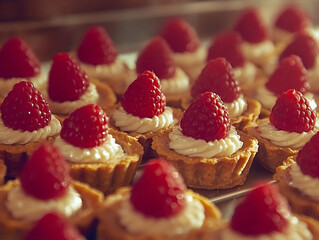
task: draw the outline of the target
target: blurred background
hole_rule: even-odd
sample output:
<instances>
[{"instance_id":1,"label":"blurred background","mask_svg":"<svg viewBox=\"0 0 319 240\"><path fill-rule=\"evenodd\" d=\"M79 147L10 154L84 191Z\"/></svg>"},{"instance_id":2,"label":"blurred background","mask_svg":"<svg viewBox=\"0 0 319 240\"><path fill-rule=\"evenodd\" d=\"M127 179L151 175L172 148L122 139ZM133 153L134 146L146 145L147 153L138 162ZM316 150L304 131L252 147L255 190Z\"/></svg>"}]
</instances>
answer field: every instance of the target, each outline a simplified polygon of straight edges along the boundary
<instances>
[{"instance_id":1,"label":"blurred background","mask_svg":"<svg viewBox=\"0 0 319 240\"><path fill-rule=\"evenodd\" d=\"M9 38L16 36L23 38L33 49L42 61L50 60L55 53L65 51L70 51L75 49L87 28L92 25L100 25L104 27L113 40L120 53L138 51L144 43L157 33L160 27L167 18L178 16L185 18L196 30L201 39L209 39L215 34L230 27L239 12L250 6L257 6L261 11L266 22L271 25L274 17L283 5L290 3L296 3L309 12L312 17L314 25L318 25L319 17L316 11L319 5L319 1L313 0L215 0L109 0L0 0L0 45Z\"/></svg>"}]
</instances>

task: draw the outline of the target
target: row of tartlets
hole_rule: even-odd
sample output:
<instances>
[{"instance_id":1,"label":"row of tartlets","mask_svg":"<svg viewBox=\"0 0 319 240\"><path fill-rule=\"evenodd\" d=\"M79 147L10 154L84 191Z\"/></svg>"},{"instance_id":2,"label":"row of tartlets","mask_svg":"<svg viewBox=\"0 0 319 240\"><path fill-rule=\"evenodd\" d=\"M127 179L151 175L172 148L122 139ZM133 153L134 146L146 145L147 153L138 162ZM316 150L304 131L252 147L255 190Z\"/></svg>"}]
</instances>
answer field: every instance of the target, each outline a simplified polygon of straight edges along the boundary
<instances>
[{"instance_id":1,"label":"row of tartlets","mask_svg":"<svg viewBox=\"0 0 319 240\"><path fill-rule=\"evenodd\" d=\"M85 237L102 239L318 239L318 205L315 187L319 177L317 165L318 127L316 108L316 95L318 43L313 36L310 18L297 6L288 6L278 16L271 39L257 9L249 9L239 16L233 28L214 37L209 49L202 48L195 30L181 18L170 19L159 32L138 54L135 69L131 69L120 59L111 39L102 27L90 27L75 52L59 53L54 56L47 76L41 73L40 63L28 45L18 38L9 39L0 49L0 94L1 98L0 145L0 172L4 185L0 187L0 239L81 239ZM253 190L237 208L229 223L223 222L218 209L204 197L186 188L223 189L244 184L254 158L266 169L274 172L281 193L287 197L294 213L274 186L262 185ZM134 185L129 186L142 160L148 161L141 176Z\"/></svg>"}]
</instances>

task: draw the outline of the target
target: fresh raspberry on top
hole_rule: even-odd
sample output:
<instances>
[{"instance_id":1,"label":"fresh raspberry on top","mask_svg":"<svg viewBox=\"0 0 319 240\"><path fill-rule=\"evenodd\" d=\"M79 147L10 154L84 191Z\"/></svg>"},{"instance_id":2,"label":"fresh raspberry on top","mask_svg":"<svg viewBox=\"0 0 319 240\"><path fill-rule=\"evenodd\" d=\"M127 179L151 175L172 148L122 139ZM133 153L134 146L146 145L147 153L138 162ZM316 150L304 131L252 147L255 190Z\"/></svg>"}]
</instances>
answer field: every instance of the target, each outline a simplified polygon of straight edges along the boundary
<instances>
[{"instance_id":1,"label":"fresh raspberry on top","mask_svg":"<svg viewBox=\"0 0 319 240\"><path fill-rule=\"evenodd\" d=\"M276 232L284 232L287 228L289 224L290 210L286 199L282 196L280 194L275 186L268 184L264 184L266 185L261 185L249 192L244 201L239 204L236 208L230 222L230 227L235 231L243 235L250 236L262 235L263 234L267 235Z\"/></svg>"},{"instance_id":2,"label":"fresh raspberry on top","mask_svg":"<svg viewBox=\"0 0 319 240\"><path fill-rule=\"evenodd\" d=\"M80 61L86 63L94 65L100 65L104 64L108 65L112 63L116 60L117 56L117 51L111 39L108 34L103 27L98 26L94 26L89 28L83 38L77 50L77 56Z\"/></svg>"},{"instance_id":3,"label":"fresh raspberry on top","mask_svg":"<svg viewBox=\"0 0 319 240\"><path fill-rule=\"evenodd\" d=\"M221 139L227 137L230 130L231 125L228 110L224 105L222 101L218 95L214 93L210 92L205 92L196 98L184 113L184 115L181 121L180 126L182 130L183 135L191 137L197 139L202 139L208 142Z\"/></svg>"},{"instance_id":4,"label":"fresh raspberry on top","mask_svg":"<svg viewBox=\"0 0 319 240\"><path fill-rule=\"evenodd\" d=\"M313 67L315 63L319 48L317 43L315 39L307 33L302 32L300 33L296 33L293 40L292 41L285 49L281 54L279 58L279 60L283 60L282 59L291 55L296 55L300 57L306 69L309 69Z\"/></svg>"},{"instance_id":5,"label":"fresh raspberry on top","mask_svg":"<svg viewBox=\"0 0 319 240\"><path fill-rule=\"evenodd\" d=\"M232 102L237 99L241 94L241 90L236 80L232 71L232 67L228 61L224 58L217 58L209 61L206 65L193 85L191 90L191 94L194 99L202 93L209 91L218 94L223 101L228 103Z\"/></svg>"},{"instance_id":6,"label":"fresh raspberry on top","mask_svg":"<svg viewBox=\"0 0 319 240\"><path fill-rule=\"evenodd\" d=\"M242 39L238 32L232 31L228 32L227 32L217 35L214 39L210 47L209 47L207 59L208 61L217 58L221 57L226 59L232 66L234 68L238 67L242 67L245 64L246 60L245 56L243 54L241 46L242 46Z\"/></svg>"},{"instance_id":7,"label":"fresh raspberry on top","mask_svg":"<svg viewBox=\"0 0 319 240\"><path fill-rule=\"evenodd\" d=\"M174 60L172 51L166 42L162 37L154 37L148 44L140 53L137 60L136 65L136 69L138 74L140 74L147 70L153 71L157 76L158 78L163 79L168 79L174 76L176 69L176 64Z\"/></svg>"},{"instance_id":8,"label":"fresh raspberry on top","mask_svg":"<svg viewBox=\"0 0 319 240\"><path fill-rule=\"evenodd\" d=\"M180 18L173 18L166 22L162 28L160 33L161 37L163 37L174 52L182 53L185 52L192 52L196 51L199 47L200 46L200 42L197 34L194 28L189 25L184 19Z\"/></svg>"},{"instance_id":9,"label":"fresh raspberry on top","mask_svg":"<svg viewBox=\"0 0 319 240\"><path fill-rule=\"evenodd\" d=\"M284 130L284 131L301 133L303 132L307 132L314 129L316 118L316 111L310 108L308 100L304 97L302 93L293 89L288 90L278 97L269 117L270 122L279 130Z\"/></svg>"},{"instance_id":10,"label":"fresh raspberry on top","mask_svg":"<svg viewBox=\"0 0 319 240\"><path fill-rule=\"evenodd\" d=\"M22 39L18 38L13 38L6 41L0 50L0 78L8 79L11 78L28 78L36 76L40 73L40 63L36 56L32 50Z\"/></svg>"},{"instance_id":11,"label":"fresh raspberry on top","mask_svg":"<svg viewBox=\"0 0 319 240\"><path fill-rule=\"evenodd\" d=\"M266 88L277 95L279 95L286 91L290 89L294 89L304 94L310 89L310 85L307 78L307 71L304 66L300 58L296 55L292 55L281 60L278 67L270 77L266 84Z\"/></svg>"},{"instance_id":12,"label":"fresh raspberry on top","mask_svg":"<svg viewBox=\"0 0 319 240\"><path fill-rule=\"evenodd\" d=\"M135 209L148 217L159 218L168 218L174 216L183 211L185 204L185 196L186 186L181 176L173 165L162 159L151 159L145 167L142 175L134 185L133 185L131 193L130 200Z\"/></svg>"},{"instance_id":13,"label":"fresh raspberry on top","mask_svg":"<svg viewBox=\"0 0 319 240\"><path fill-rule=\"evenodd\" d=\"M154 73L150 71L146 71L141 74L138 77L135 81L131 83L122 97L121 102L122 107L126 112L138 117L143 118L151 118L158 115L162 114L165 110L166 102L166 98L163 93L160 86L160 81Z\"/></svg>"},{"instance_id":14,"label":"fresh raspberry on top","mask_svg":"<svg viewBox=\"0 0 319 240\"><path fill-rule=\"evenodd\" d=\"M304 146L298 153L296 160L296 161L300 168L303 173L303 174L308 175L314 178L319 178L319 132L317 132Z\"/></svg>"},{"instance_id":15,"label":"fresh raspberry on top","mask_svg":"<svg viewBox=\"0 0 319 240\"><path fill-rule=\"evenodd\" d=\"M105 113L101 107L94 104L90 104L77 109L69 115L69 117L64 120L60 135L62 139L71 144L77 147L84 148L92 148L100 145L104 143L107 135L108 125L108 119Z\"/></svg>"},{"instance_id":16,"label":"fresh raspberry on top","mask_svg":"<svg viewBox=\"0 0 319 240\"><path fill-rule=\"evenodd\" d=\"M20 174L20 178L22 189L29 195L33 197L38 199L45 200L56 198L63 196L67 191L71 183L71 178L69 174L69 168L64 158L61 154L57 148L47 143L45 143L35 150L23 167Z\"/></svg>"},{"instance_id":17,"label":"fresh raspberry on top","mask_svg":"<svg viewBox=\"0 0 319 240\"><path fill-rule=\"evenodd\" d=\"M81 68L78 62L74 61L68 53L59 53L54 56L52 65L49 74L49 80L48 93L51 100L58 102L73 101L77 100L86 92L89 85L89 80L87 75Z\"/></svg>"},{"instance_id":18,"label":"fresh raspberry on top","mask_svg":"<svg viewBox=\"0 0 319 240\"><path fill-rule=\"evenodd\" d=\"M30 132L46 127L49 123L51 119L51 114L48 103L44 99L39 91L35 88L31 82L22 81L16 84L15 84L12 90L8 94L1 104L1 117L4 125L15 130L30 131Z\"/></svg>"},{"instance_id":19,"label":"fresh raspberry on top","mask_svg":"<svg viewBox=\"0 0 319 240\"><path fill-rule=\"evenodd\" d=\"M85 240L85 237L81 236L77 229L69 223L65 216L52 212L53 213L48 213L43 216L24 237L22 240L78 240Z\"/></svg>"},{"instance_id":20,"label":"fresh raspberry on top","mask_svg":"<svg viewBox=\"0 0 319 240\"><path fill-rule=\"evenodd\" d=\"M268 39L268 31L258 10L254 8L249 8L251 9L248 9L238 18L236 24L235 22L234 30L240 33L243 39L248 42L253 43L259 43Z\"/></svg>"},{"instance_id":21,"label":"fresh raspberry on top","mask_svg":"<svg viewBox=\"0 0 319 240\"><path fill-rule=\"evenodd\" d=\"M307 12L303 10L300 6L294 5L289 5L284 8L280 13L275 23L276 27L292 33L298 32L303 30L310 26L311 25L311 21L310 17Z\"/></svg>"}]
</instances>

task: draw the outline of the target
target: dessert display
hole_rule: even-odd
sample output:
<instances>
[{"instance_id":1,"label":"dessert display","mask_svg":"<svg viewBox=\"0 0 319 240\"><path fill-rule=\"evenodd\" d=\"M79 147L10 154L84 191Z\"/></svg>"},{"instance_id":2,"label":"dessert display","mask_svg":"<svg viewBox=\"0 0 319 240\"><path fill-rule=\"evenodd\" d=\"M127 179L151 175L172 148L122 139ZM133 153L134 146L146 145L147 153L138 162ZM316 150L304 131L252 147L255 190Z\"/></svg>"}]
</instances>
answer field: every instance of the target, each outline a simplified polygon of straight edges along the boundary
<instances>
[{"instance_id":1,"label":"dessert display","mask_svg":"<svg viewBox=\"0 0 319 240\"><path fill-rule=\"evenodd\" d=\"M13 87L17 83L21 81L28 81L32 82L35 87L40 90L45 86L46 82L46 78L41 71L41 66L39 61L33 51L28 45L28 44L21 39L16 37L8 40L4 43L0 50L0 98L4 98Z\"/></svg>"},{"instance_id":2,"label":"dessert display","mask_svg":"<svg viewBox=\"0 0 319 240\"><path fill-rule=\"evenodd\" d=\"M24 166L19 176L19 179L12 180L0 187L0 204L1 208L0 221L0 227L1 239L5 240L20 239L34 226L34 224L46 214L54 211L67 217L69 221L82 231L86 232L90 228L98 208L101 204L103 199L103 194L85 184L77 182L71 179L68 166L58 149L47 143L42 145L33 153Z\"/></svg>"},{"instance_id":3,"label":"dessert display","mask_svg":"<svg viewBox=\"0 0 319 240\"><path fill-rule=\"evenodd\" d=\"M105 193L112 193L118 188L130 184L138 167L143 154L143 147L138 143L137 139L129 136L123 132L114 131L108 128L108 118L102 108L98 105L90 104L77 109L68 116L64 121L60 135L55 140L54 145L60 149L61 153L71 165L70 173L73 179L86 183L95 188Z\"/></svg>"},{"instance_id":4,"label":"dessert display","mask_svg":"<svg viewBox=\"0 0 319 240\"><path fill-rule=\"evenodd\" d=\"M217 239L221 240L234 239L242 240L259 239L296 239L309 240L318 239L319 233L318 226L319 223L313 219L293 214L290 209L286 199L279 193L275 185L265 184L256 187L248 194L242 202L237 205L230 221L225 226L218 230L211 233L207 239Z\"/></svg>"},{"instance_id":5,"label":"dessert display","mask_svg":"<svg viewBox=\"0 0 319 240\"><path fill-rule=\"evenodd\" d=\"M173 239L202 239L203 229L208 228L213 229L220 225L220 213L216 206L207 199L187 189L180 174L173 166L164 160L160 159L153 159L145 167L141 176L132 187L125 187L120 189L114 194L107 197L103 204L103 207L98 216L99 222L97 229L97 240L130 239L146 239L150 240Z\"/></svg>"},{"instance_id":6,"label":"dessert display","mask_svg":"<svg viewBox=\"0 0 319 240\"><path fill-rule=\"evenodd\" d=\"M162 27L159 34L168 44L173 52L174 59L178 67L179 67L189 76L191 83L195 80L204 66L206 59L206 52L205 48L201 46L201 43L197 34L194 28L190 26L188 22L181 18L172 18L167 21Z\"/></svg>"},{"instance_id":7,"label":"dessert display","mask_svg":"<svg viewBox=\"0 0 319 240\"><path fill-rule=\"evenodd\" d=\"M290 89L285 92L278 97L269 117L270 118L259 119L253 124L247 126L244 130L258 139L259 147L256 157L257 161L266 169L272 172L275 172L276 168L280 165L290 156L294 156L298 154L298 152L311 138L319 130L316 111L311 108L309 103L302 93L296 90Z\"/></svg>"},{"instance_id":8,"label":"dessert display","mask_svg":"<svg viewBox=\"0 0 319 240\"><path fill-rule=\"evenodd\" d=\"M67 53L59 53L54 56L49 75L48 89L45 96L50 106L51 111L56 114L63 120L66 116L78 108L90 104L97 104L106 110L114 105L116 101L116 97L111 88L107 84L88 78L87 74L83 71L78 63Z\"/></svg>"},{"instance_id":9,"label":"dessert display","mask_svg":"<svg viewBox=\"0 0 319 240\"><path fill-rule=\"evenodd\" d=\"M137 138L144 148L144 157L149 157L154 154L151 150L151 143L154 136L162 132L167 131L177 124L181 117L183 112L179 109L176 109L166 106L166 98L161 89L160 81L154 72L146 71L141 74L138 77L128 88L122 97L119 105L113 112L111 118L111 122L119 131L126 132L131 136Z\"/></svg>"},{"instance_id":10,"label":"dessert display","mask_svg":"<svg viewBox=\"0 0 319 240\"><path fill-rule=\"evenodd\" d=\"M317 190L317 185L319 176L318 161L319 134L317 132L304 146L298 153L297 157L290 157L284 161L282 165L277 168L274 177L278 182L279 190L287 199L294 212L312 217L318 220L319 218L319 200Z\"/></svg>"},{"instance_id":11,"label":"dessert display","mask_svg":"<svg viewBox=\"0 0 319 240\"><path fill-rule=\"evenodd\" d=\"M262 106L260 118L267 117L270 115L271 110L275 103L279 95L286 91L290 89L294 89L302 93L309 102L311 108L316 109L317 105L314 96L314 94L309 92L310 88L310 84L308 80L308 74L300 58L296 55L290 55L290 56L283 58L280 62L278 66L273 73L269 76L268 80L265 85L261 86L256 90L255 97L261 104Z\"/></svg>"},{"instance_id":12,"label":"dessert display","mask_svg":"<svg viewBox=\"0 0 319 240\"><path fill-rule=\"evenodd\" d=\"M183 70L179 67L177 67L172 51L166 42L162 37L153 37L148 43L140 53L139 53L136 64L136 70L138 74L140 74L148 70L153 71L160 80L162 90L166 97L168 106L179 107L181 106L181 102L185 95L188 91L190 87L190 82L189 78Z\"/></svg>"},{"instance_id":13,"label":"dessert display","mask_svg":"<svg viewBox=\"0 0 319 240\"><path fill-rule=\"evenodd\" d=\"M129 84L136 78L136 74L134 70L130 69L126 63L120 58L111 38L102 26L91 26L87 31L84 36L75 53L76 57L79 61L83 70L88 74L89 78L96 79L104 83L107 83L118 96L121 96L124 92Z\"/></svg>"},{"instance_id":14,"label":"dessert display","mask_svg":"<svg viewBox=\"0 0 319 240\"><path fill-rule=\"evenodd\" d=\"M232 67L228 61L224 58L216 58L208 62L193 85L191 89L191 98L186 99L183 102L183 106L185 110L194 98L195 99L201 94L205 92L213 92L219 95L222 100L227 108L231 119L231 123L238 129L242 129L249 123L256 121L260 113L261 107L259 103L253 99L246 97L242 94L241 89L235 77Z\"/></svg>"},{"instance_id":15,"label":"dessert display","mask_svg":"<svg viewBox=\"0 0 319 240\"><path fill-rule=\"evenodd\" d=\"M54 138L58 135L61 129L60 121L53 115L52 115L48 104L37 89L34 88L31 82L21 81L16 84L3 101L0 107L1 114L0 123L0 157L4 162L7 168L6 177L17 177L20 170L30 154L41 144L45 142L53 142Z\"/></svg>"},{"instance_id":16,"label":"dessert display","mask_svg":"<svg viewBox=\"0 0 319 240\"><path fill-rule=\"evenodd\" d=\"M162 134L153 137L152 147L158 155L173 164L183 177L188 187L206 189L220 189L231 188L235 186L242 185L245 181L249 172L253 159L258 149L258 144L255 138L235 129L231 124L227 108L217 94L210 92L205 92L195 99L185 112L179 126Z\"/></svg>"}]
</instances>

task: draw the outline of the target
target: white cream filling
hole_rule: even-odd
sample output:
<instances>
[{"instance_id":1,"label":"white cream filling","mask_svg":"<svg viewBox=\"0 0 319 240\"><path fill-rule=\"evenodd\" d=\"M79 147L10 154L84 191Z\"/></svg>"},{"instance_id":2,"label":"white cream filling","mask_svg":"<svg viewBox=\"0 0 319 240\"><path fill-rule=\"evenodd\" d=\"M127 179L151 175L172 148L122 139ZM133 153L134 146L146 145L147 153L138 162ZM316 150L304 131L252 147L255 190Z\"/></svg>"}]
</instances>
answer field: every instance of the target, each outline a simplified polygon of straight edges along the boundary
<instances>
[{"instance_id":1,"label":"white cream filling","mask_svg":"<svg viewBox=\"0 0 319 240\"><path fill-rule=\"evenodd\" d=\"M61 151L62 155L69 161L75 163L88 163L103 162L116 163L120 161L125 155L121 145L117 144L115 140L111 134L108 134L105 141L102 145L91 148L81 148L74 146L63 139L59 136L55 139L54 145L58 147Z\"/></svg>"},{"instance_id":2,"label":"white cream filling","mask_svg":"<svg viewBox=\"0 0 319 240\"><path fill-rule=\"evenodd\" d=\"M269 40L266 40L259 43L250 43L245 41L242 45L243 54L245 55L248 60L259 65L264 65L266 61L266 57L267 58L274 54L275 48L273 43Z\"/></svg>"},{"instance_id":3,"label":"white cream filling","mask_svg":"<svg viewBox=\"0 0 319 240\"><path fill-rule=\"evenodd\" d=\"M291 164L291 169L290 174L292 181L288 184L290 185L311 198L312 199L316 201L319 201L319 190L318 188L319 184L319 180L318 178L314 178L308 175L303 174L299 166L296 162L295 162Z\"/></svg>"},{"instance_id":4,"label":"white cream filling","mask_svg":"<svg viewBox=\"0 0 319 240\"><path fill-rule=\"evenodd\" d=\"M238 81L240 86L246 86L251 84L255 81L257 72L255 65L250 62L246 61L243 66L234 68L233 69L234 76L237 81Z\"/></svg>"},{"instance_id":5,"label":"white cream filling","mask_svg":"<svg viewBox=\"0 0 319 240\"><path fill-rule=\"evenodd\" d=\"M178 215L167 218L154 218L148 217L139 212L135 210L130 201L128 196L123 199L121 207L119 209L118 214L120 223L125 227L129 233L135 234L139 234L155 236L166 236L168 237L186 234L191 230L201 228L205 219L205 215L204 208L200 201L196 200L190 195L186 195L186 205L184 210L180 213Z\"/></svg>"},{"instance_id":6,"label":"white cream filling","mask_svg":"<svg viewBox=\"0 0 319 240\"><path fill-rule=\"evenodd\" d=\"M313 135L315 135L319 128L319 120L316 120L315 126L314 129L308 132L296 133L298 132L290 132L276 129L269 121L263 123L258 125L258 133L259 131L261 137L265 139L267 139L274 144L274 145L283 147L300 148L302 147L311 139Z\"/></svg>"},{"instance_id":7,"label":"white cream filling","mask_svg":"<svg viewBox=\"0 0 319 240\"><path fill-rule=\"evenodd\" d=\"M319 56L317 56L315 62L314 66L310 69L308 69L308 80L310 84L311 88L311 91L319 91L319 80Z\"/></svg>"},{"instance_id":8,"label":"white cream filling","mask_svg":"<svg viewBox=\"0 0 319 240\"><path fill-rule=\"evenodd\" d=\"M68 217L78 211L82 206L82 200L80 196L73 187L70 187L64 196L55 199L45 200L37 199L29 195L24 192L20 185L18 185L11 189L8 193L8 197L5 203L9 211L15 219L19 219L24 221L31 222L37 221L40 218L47 213L52 212L57 212L62 214ZM41 179L38 180L41 181Z\"/></svg>"},{"instance_id":9,"label":"white cream filling","mask_svg":"<svg viewBox=\"0 0 319 240\"><path fill-rule=\"evenodd\" d=\"M205 140L191 138L193 137L184 136L180 128L175 128L169 135L170 141L169 148L182 155L192 157L201 157L205 158L220 157L229 156L231 155L243 146L243 142L240 139L240 137L236 131L235 127L231 126L230 132L227 137L223 139L206 142Z\"/></svg>"},{"instance_id":10,"label":"white cream filling","mask_svg":"<svg viewBox=\"0 0 319 240\"><path fill-rule=\"evenodd\" d=\"M72 101L59 102L53 101L49 98L48 93L45 93L45 97L49 105L52 112L58 114L68 114L81 107L90 104L97 104L99 99L99 95L97 91L96 86L93 84L91 82L87 90L78 100Z\"/></svg>"},{"instance_id":11,"label":"white cream filling","mask_svg":"<svg viewBox=\"0 0 319 240\"><path fill-rule=\"evenodd\" d=\"M225 228L222 233L220 237L220 240L281 240L285 239L294 240L312 240L313 238L312 234L308 228L306 223L299 221L297 217L292 216L290 219L290 223L288 228L283 232L274 232L267 234L254 235L252 236L243 235L235 231L230 228Z\"/></svg>"},{"instance_id":12,"label":"white cream filling","mask_svg":"<svg viewBox=\"0 0 319 240\"><path fill-rule=\"evenodd\" d=\"M140 133L153 132L158 131L158 130L167 128L174 124L175 122L173 114L173 109L169 107L165 107L165 111L161 114L152 118L140 118L128 113L121 107L120 108L114 111L112 117L114 121L115 126L116 126L121 129L120 130L128 132L135 132Z\"/></svg>"},{"instance_id":13,"label":"white cream filling","mask_svg":"<svg viewBox=\"0 0 319 240\"><path fill-rule=\"evenodd\" d=\"M230 103L225 103L225 105L228 109L229 114L231 118L237 117L241 115L242 115L243 112L246 111L247 107L247 103L242 94L241 96L232 102Z\"/></svg>"},{"instance_id":14,"label":"white cream filling","mask_svg":"<svg viewBox=\"0 0 319 240\"><path fill-rule=\"evenodd\" d=\"M186 91L189 89L189 78L181 68L177 67L176 70L175 74L172 78L168 79L161 79L160 84L161 82L161 88L164 94L167 95L172 95L185 92Z\"/></svg>"},{"instance_id":15,"label":"white cream filling","mask_svg":"<svg viewBox=\"0 0 319 240\"><path fill-rule=\"evenodd\" d=\"M295 34L295 33L290 32L279 28L278 27L274 27L272 33L272 37L274 42L277 43L281 43L285 45L286 46L292 41Z\"/></svg>"},{"instance_id":16,"label":"white cream filling","mask_svg":"<svg viewBox=\"0 0 319 240\"><path fill-rule=\"evenodd\" d=\"M5 144L24 144L32 142L36 142L40 140L45 139L48 137L53 136L57 134L61 131L61 124L59 120L53 115L52 114L49 124L43 128L38 129L31 132L27 131L17 130L12 129L5 126L1 118L0 121L0 143Z\"/></svg>"},{"instance_id":17,"label":"white cream filling","mask_svg":"<svg viewBox=\"0 0 319 240\"><path fill-rule=\"evenodd\" d=\"M182 68L182 69L186 71L185 69L191 68L195 65L200 64L204 64L206 60L207 54L207 49L203 47L199 47L198 49L192 52L184 52L180 53L178 52L174 52L174 59L177 65L178 66Z\"/></svg>"}]
</instances>

